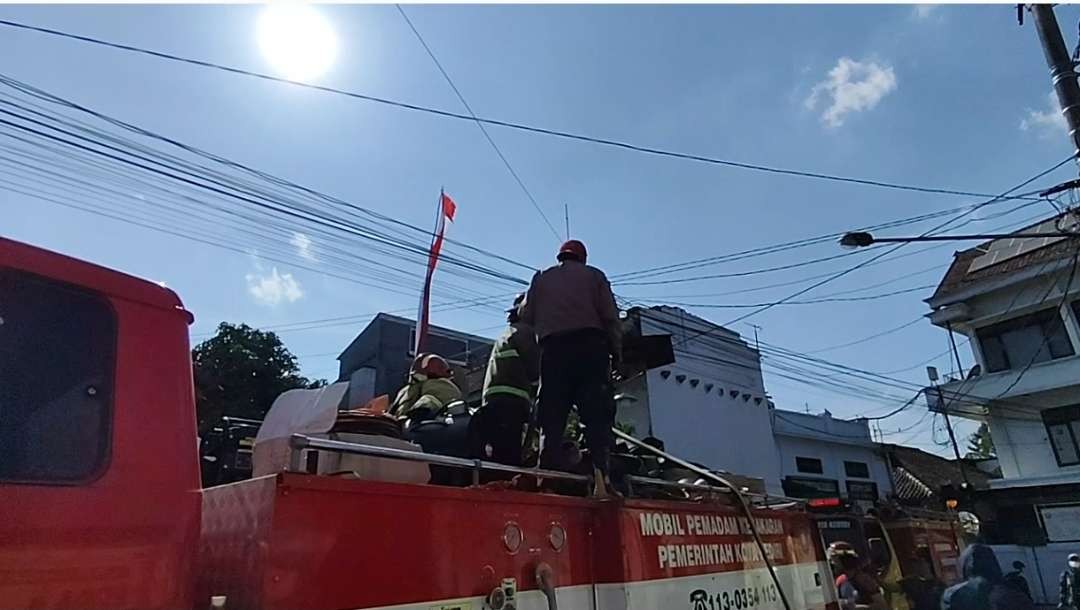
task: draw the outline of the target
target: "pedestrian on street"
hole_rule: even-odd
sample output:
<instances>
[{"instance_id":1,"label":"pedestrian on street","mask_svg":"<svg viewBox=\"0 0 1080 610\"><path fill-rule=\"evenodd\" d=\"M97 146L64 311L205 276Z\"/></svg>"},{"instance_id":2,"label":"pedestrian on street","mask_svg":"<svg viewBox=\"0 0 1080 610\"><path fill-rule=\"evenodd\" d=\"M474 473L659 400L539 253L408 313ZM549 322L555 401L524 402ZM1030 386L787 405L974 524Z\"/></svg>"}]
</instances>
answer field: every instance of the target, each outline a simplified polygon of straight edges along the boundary
<instances>
[{"instance_id":1,"label":"pedestrian on street","mask_svg":"<svg viewBox=\"0 0 1080 610\"><path fill-rule=\"evenodd\" d=\"M993 550L988 546L976 543L969 546L960 557L964 581L946 590L941 603L941 610L1035 610L1031 599L1006 584L999 563Z\"/></svg>"},{"instance_id":2,"label":"pedestrian on street","mask_svg":"<svg viewBox=\"0 0 1080 610\"><path fill-rule=\"evenodd\" d=\"M1013 570L1006 574L1004 578L1006 584L1012 587L1016 590L1022 593L1030 599L1032 598L1028 581L1022 573L1026 566L1022 561L1014 561L1012 564Z\"/></svg>"},{"instance_id":3,"label":"pedestrian on street","mask_svg":"<svg viewBox=\"0 0 1080 610\"><path fill-rule=\"evenodd\" d=\"M1062 610L1076 610L1080 609L1080 555L1073 553L1068 556L1066 569L1062 573L1060 579L1059 601L1058 608Z\"/></svg>"},{"instance_id":4,"label":"pedestrian on street","mask_svg":"<svg viewBox=\"0 0 1080 610\"><path fill-rule=\"evenodd\" d=\"M622 336L618 311L609 281L603 272L586 264L587 252L583 242L570 239L560 247L557 256L558 264L536 274L533 278L521 309L521 321L535 329L541 351L538 417L545 439L540 465L551 468L564 466L560 457L563 437L571 407L576 405L581 422L585 427L584 438L592 460L596 496L612 494L609 475L609 457L614 438L611 428L614 423L615 405L610 373L620 365Z\"/></svg>"}]
</instances>

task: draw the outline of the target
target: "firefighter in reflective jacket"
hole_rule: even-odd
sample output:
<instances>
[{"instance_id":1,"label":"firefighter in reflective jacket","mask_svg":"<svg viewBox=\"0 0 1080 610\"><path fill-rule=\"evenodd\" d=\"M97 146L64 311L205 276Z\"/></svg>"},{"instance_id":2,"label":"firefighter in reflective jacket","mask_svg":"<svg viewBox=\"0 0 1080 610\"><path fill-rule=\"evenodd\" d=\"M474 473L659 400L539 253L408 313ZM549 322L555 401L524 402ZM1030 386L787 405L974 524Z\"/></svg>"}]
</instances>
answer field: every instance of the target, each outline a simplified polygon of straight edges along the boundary
<instances>
[{"instance_id":1,"label":"firefighter in reflective jacket","mask_svg":"<svg viewBox=\"0 0 1080 610\"><path fill-rule=\"evenodd\" d=\"M420 354L414 360L410 370L408 383L400 390L389 410L391 414L403 419L408 418L423 410L430 416L436 415L451 403L461 399L461 391L450 378L451 372L448 362L437 354Z\"/></svg>"},{"instance_id":2,"label":"firefighter in reflective jacket","mask_svg":"<svg viewBox=\"0 0 1080 610\"><path fill-rule=\"evenodd\" d=\"M519 320L519 308L524 298L522 294L517 296L508 312L509 326L494 344L487 367L484 381L481 408L476 415L476 428L478 433L479 457L510 465L521 466L523 428L530 418L539 382L539 353L533 329Z\"/></svg>"}]
</instances>

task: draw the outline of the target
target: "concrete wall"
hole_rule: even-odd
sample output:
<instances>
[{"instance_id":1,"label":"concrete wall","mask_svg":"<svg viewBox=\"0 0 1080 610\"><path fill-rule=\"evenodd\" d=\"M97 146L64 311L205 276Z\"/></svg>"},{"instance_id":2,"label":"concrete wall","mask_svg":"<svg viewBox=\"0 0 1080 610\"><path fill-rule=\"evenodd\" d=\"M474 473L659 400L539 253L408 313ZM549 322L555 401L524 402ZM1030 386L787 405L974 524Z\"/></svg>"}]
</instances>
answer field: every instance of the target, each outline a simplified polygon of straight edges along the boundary
<instances>
[{"instance_id":1,"label":"concrete wall","mask_svg":"<svg viewBox=\"0 0 1080 610\"><path fill-rule=\"evenodd\" d=\"M677 361L672 365L649 371L644 377L644 384L635 388L638 402L622 408L620 418L635 424L635 434L640 437L650 434L663 440L670 451L684 458L712 468L764 479L769 493L781 493L779 460L772 434L768 400L763 384L758 353L737 334L676 308L663 307L641 310L640 319L642 335L671 334Z\"/></svg>"},{"instance_id":2,"label":"concrete wall","mask_svg":"<svg viewBox=\"0 0 1080 610\"><path fill-rule=\"evenodd\" d=\"M656 370L647 373L648 402L651 419L651 434L663 440L668 450L685 459L734 473L764 479L770 493L781 494L779 458L775 446L767 403L755 404L754 401L719 393L715 386L711 392L704 392L703 383L693 388L689 383L689 377L680 383L675 376L684 374L677 364L669 369L673 373L666 379Z\"/></svg>"},{"instance_id":3,"label":"concrete wall","mask_svg":"<svg viewBox=\"0 0 1080 610\"><path fill-rule=\"evenodd\" d=\"M837 437L829 438L815 438L814 433L807 431L806 435L792 434L781 429L784 424L783 420L777 420L775 424L777 432L776 441L781 467L782 478L788 476L831 479L839 482L841 493L847 495L846 484L847 480L864 482L871 481L877 484L879 497L884 498L893 490L887 464L881 453L870 440L865 422L861 422L862 428L867 431L867 439L863 444L856 441L848 442ZM796 465L796 457L818 458L822 461L823 473L819 475L800 472ZM856 478L846 476L844 461L862 462L868 465L870 478ZM776 411L786 417L792 417L790 412ZM842 424L855 423L838 420L831 420ZM822 416L808 416L815 419L826 419Z\"/></svg>"},{"instance_id":4,"label":"concrete wall","mask_svg":"<svg viewBox=\"0 0 1080 610\"><path fill-rule=\"evenodd\" d=\"M996 448L1004 479L1019 479L1027 477L1037 477L1063 475L1071 473L1080 478L1080 465L1063 468L1058 465L1048 435L1046 428L1041 420L1023 420L1010 417L995 417L993 409L988 421L992 438ZM1079 395L1076 402L1080 402Z\"/></svg>"}]
</instances>

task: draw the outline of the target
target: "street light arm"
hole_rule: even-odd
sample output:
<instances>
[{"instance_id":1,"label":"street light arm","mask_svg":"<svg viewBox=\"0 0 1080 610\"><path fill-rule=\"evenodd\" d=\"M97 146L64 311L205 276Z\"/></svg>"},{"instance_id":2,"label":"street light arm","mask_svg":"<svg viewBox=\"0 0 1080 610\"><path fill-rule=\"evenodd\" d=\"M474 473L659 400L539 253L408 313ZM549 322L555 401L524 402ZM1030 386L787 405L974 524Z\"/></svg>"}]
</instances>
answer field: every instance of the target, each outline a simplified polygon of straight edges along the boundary
<instances>
[{"instance_id":1,"label":"street light arm","mask_svg":"<svg viewBox=\"0 0 1080 610\"><path fill-rule=\"evenodd\" d=\"M849 248L863 247L878 243L899 243L953 241L984 241L1000 239L1047 238L1075 238L1080 237L1080 233L1059 231L1057 232L1026 233L980 234L952 235L933 235L902 237L876 237L866 232L850 232L844 235L839 242L841 246Z\"/></svg>"}]
</instances>

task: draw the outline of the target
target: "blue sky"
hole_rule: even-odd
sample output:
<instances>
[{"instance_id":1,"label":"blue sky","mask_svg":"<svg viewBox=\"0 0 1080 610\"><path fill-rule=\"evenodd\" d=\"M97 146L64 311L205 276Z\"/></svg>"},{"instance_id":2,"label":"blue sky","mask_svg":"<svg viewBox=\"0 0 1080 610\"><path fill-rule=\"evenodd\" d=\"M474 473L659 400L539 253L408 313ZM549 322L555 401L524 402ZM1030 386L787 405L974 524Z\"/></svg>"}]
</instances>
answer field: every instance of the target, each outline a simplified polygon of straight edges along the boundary
<instances>
[{"instance_id":1,"label":"blue sky","mask_svg":"<svg viewBox=\"0 0 1080 610\"><path fill-rule=\"evenodd\" d=\"M1065 158L1071 149L1049 100L1050 82L1032 25L1018 27L1012 6L414 6L406 9L478 115L734 160L834 174L982 192L1000 192ZM451 237L537 267L552 262L556 241L474 125L7 28L0 37L0 72L136 124L416 225L429 227L438 190L444 186L461 207ZM562 228L562 204L569 204L573 235L587 242L593 262L611 275L757 247L975 203L974 198L904 192L767 174L652 156L495 128L489 130L552 221ZM223 319L267 326L415 307L415 299L259 258L259 251L233 252L60 207L0 188L5 235L166 283L180 294L198 321L191 331L197 340ZM258 6L4 6L0 17L271 73L255 41ZM317 83L459 112L459 102L393 6L321 6L340 40L337 62ZM777 307L752 318L766 343L807 352L852 341L904 324L926 312L926 290L870 301ZM797 280L852 265L856 257L776 273L657 286L615 285L617 294L639 301L738 304L777 300L805 283L733 296L719 293ZM880 372L920 384L926 376L919 363L946 349L945 333L921 322L879 339L819 354L822 358ZM925 272L850 296L877 294L936 283L957 245L950 244L850 274L804 297L861 289L919 271ZM335 376L334 356L365 324L358 322L281 333L309 376ZM884 411L888 405L809 388L767 372L766 386L780 408L829 410L839 417ZM701 273L741 272L840 253L835 244L822 245L706 268ZM435 313L434 323L491 335L502 321L497 311L476 308ZM921 408L883 422L884 432L922 424L887 438L937 450ZM968 229L997 227L1051 210L1031 207ZM690 310L723 324L746 310L697 307ZM1057 12L1071 46L1079 9L1063 5ZM319 237L293 239L296 254L319 250ZM1074 176L1069 165L1035 186ZM752 328L741 322L733 329L752 337ZM1003 203L980 214L1009 210ZM489 287L486 295L514 289Z\"/></svg>"}]
</instances>

